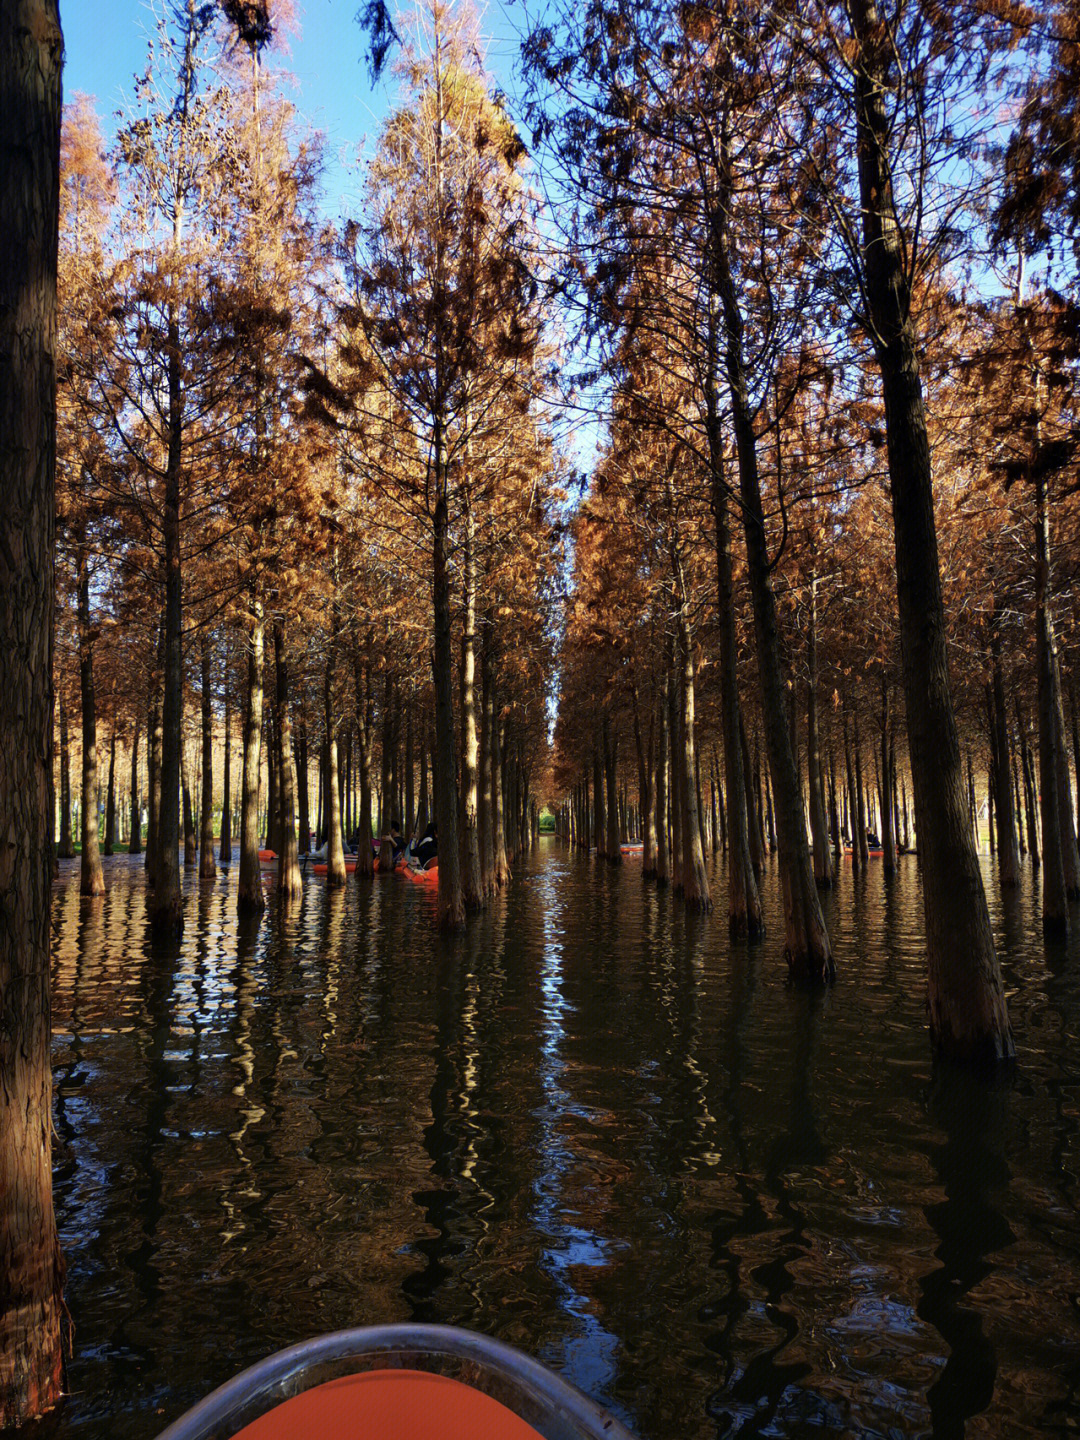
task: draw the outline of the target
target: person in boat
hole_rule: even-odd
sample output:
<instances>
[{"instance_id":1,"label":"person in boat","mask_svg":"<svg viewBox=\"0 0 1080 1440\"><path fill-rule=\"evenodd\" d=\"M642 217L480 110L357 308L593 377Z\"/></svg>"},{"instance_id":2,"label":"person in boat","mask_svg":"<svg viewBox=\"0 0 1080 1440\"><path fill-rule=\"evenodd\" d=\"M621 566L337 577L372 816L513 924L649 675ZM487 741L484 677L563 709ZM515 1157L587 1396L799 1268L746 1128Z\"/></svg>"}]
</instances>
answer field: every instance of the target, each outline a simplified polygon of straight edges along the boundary
<instances>
[{"instance_id":1,"label":"person in boat","mask_svg":"<svg viewBox=\"0 0 1080 1440\"><path fill-rule=\"evenodd\" d=\"M401 829L400 821L396 819L391 819L389 835L393 845L395 860L401 855L405 848L406 844L405 838Z\"/></svg>"},{"instance_id":2,"label":"person in boat","mask_svg":"<svg viewBox=\"0 0 1080 1440\"><path fill-rule=\"evenodd\" d=\"M428 862L437 855L437 827L433 822L428 824L421 839L417 843L414 850L414 857L417 864L422 868L426 868Z\"/></svg>"},{"instance_id":3,"label":"person in boat","mask_svg":"<svg viewBox=\"0 0 1080 1440\"><path fill-rule=\"evenodd\" d=\"M868 849L881 849L881 840L873 833L868 830L866 834Z\"/></svg>"}]
</instances>

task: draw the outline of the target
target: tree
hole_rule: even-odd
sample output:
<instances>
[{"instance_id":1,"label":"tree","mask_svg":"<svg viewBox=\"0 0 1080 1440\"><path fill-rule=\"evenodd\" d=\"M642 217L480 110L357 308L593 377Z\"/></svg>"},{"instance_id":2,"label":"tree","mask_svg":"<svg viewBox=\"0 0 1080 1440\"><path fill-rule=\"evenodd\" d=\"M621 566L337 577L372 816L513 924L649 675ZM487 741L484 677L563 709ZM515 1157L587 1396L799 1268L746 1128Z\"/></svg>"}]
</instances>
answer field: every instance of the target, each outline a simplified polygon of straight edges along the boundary
<instances>
[{"instance_id":1,"label":"tree","mask_svg":"<svg viewBox=\"0 0 1080 1440\"><path fill-rule=\"evenodd\" d=\"M50 0L18 0L0 10L0 374L0 692L5 698L0 710L0 1429L33 1418L55 1405L62 1391L61 1339L63 1266L52 1203L49 936L52 869L52 694L56 292L63 39L56 7Z\"/></svg>"}]
</instances>

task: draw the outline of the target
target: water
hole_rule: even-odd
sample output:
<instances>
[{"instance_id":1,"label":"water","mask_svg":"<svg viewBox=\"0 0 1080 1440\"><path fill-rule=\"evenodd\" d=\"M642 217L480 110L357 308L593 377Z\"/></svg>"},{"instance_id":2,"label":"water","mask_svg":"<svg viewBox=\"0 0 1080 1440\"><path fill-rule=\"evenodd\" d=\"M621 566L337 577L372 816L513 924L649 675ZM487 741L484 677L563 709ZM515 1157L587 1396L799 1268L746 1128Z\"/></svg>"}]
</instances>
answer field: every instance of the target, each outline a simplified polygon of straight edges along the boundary
<instances>
[{"instance_id":1,"label":"water","mask_svg":"<svg viewBox=\"0 0 1080 1440\"><path fill-rule=\"evenodd\" d=\"M910 856L887 888L876 865L858 882L846 870L828 906L840 981L829 994L799 994L785 985L774 873L765 882L770 937L758 946L730 944L722 916L701 920L641 883L635 860L613 874L545 840L504 897L457 941L434 936L430 895L391 876L332 895L311 881L299 912L237 931L234 879L191 885L186 936L177 954L153 949L147 939L140 863L116 856L104 901L80 902L75 866L64 866L55 891L56 1196L76 1338L66 1405L32 1432L46 1440L147 1440L216 1384L277 1347L336 1327L411 1319L467 1325L525 1348L614 1410L645 1440L732 1436L1069 1436L1080 1430L1080 946L1044 948L1030 886L1003 900L986 870L1021 1065L1013 1080L991 1084L932 1069L926 1035L918 873Z\"/></svg>"}]
</instances>

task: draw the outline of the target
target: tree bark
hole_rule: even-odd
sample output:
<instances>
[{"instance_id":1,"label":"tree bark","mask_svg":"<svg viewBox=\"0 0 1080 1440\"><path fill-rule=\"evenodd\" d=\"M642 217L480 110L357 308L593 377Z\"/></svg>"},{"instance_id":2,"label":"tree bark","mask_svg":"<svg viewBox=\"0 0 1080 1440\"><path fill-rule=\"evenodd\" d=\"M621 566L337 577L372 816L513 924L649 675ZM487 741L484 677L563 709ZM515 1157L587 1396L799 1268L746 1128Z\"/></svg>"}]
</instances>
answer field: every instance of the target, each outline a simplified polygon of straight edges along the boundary
<instances>
[{"instance_id":1,"label":"tree bark","mask_svg":"<svg viewBox=\"0 0 1080 1440\"><path fill-rule=\"evenodd\" d=\"M262 913L266 904L259 857L259 794L264 702L264 659L265 625L262 601L257 594L252 594L250 615L251 627L248 651L247 699L243 741L239 874L237 898L238 912L250 914Z\"/></svg>"},{"instance_id":2,"label":"tree bark","mask_svg":"<svg viewBox=\"0 0 1080 1440\"><path fill-rule=\"evenodd\" d=\"M450 578L448 563L449 519L440 428L436 446L436 480L438 491L434 513L433 548L433 617L434 621L433 672L435 699L435 788L438 823L438 876L436 918L441 930L461 929L465 922L465 906L462 886L458 829L457 762L453 702L453 671Z\"/></svg>"},{"instance_id":3,"label":"tree bark","mask_svg":"<svg viewBox=\"0 0 1080 1440\"><path fill-rule=\"evenodd\" d=\"M204 630L201 640L201 734L202 749L201 770L201 799L199 865L199 878L204 879L214 878L216 871L213 830L213 736L211 642L209 632Z\"/></svg>"},{"instance_id":4,"label":"tree bark","mask_svg":"<svg viewBox=\"0 0 1080 1440\"><path fill-rule=\"evenodd\" d=\"M357 652L354 664L354 677L359 779L360 783L359 830L355 871L357 881L371 879L374 875L371 756L372 725L373 721L370 693L370 673Z\"/></svg>"},{"instance_id":5,"label":"tree bark","mask_svg":"<svg viewBox=\"0 0 1080 1440\"><path fill-rule=\"evenodd\" d=\"M108 774L106 792L106 809L103 854L109 856L114 855L117 838L116 770L116 726L114 713L110 736Z\"/></svg>"},{"instance_id":6,"label":"tree bark","mask_svg":"<svg viewBox=\"0 0 1080 1440\"><path fill-rule=\"evenodd\" d=\"M491 745L494 719L493 710L493 632L490 618L484 618L481 651L481 710L479 780L478 836L481 892L488 899L495 893L493 826L493 789L491 759Z\"/></svg>"},{"instance_id":7,"label":"tree bark","mask_svg":"<svg viewBox=\"0 0 1080 1440\"><path fill-rule=\"evenodd\" d=\"M48 0L14 0L0 8L0 516L0 861L0 1230L0 1430L32 1419L55 1406L62 1392L63 1262L54 1218L51 1174L52 1093L50 1059L49 936L53 863L53 659L56 289L62 39L56 6Z\"/></svg>"},{"instance_id":8,"label":"tree bark","mask_svg":"<svg viewBox=\"0 0 1080 1440\"><path fill-rule=\"evenodd\" d=\"M680 607L678 620L681 660L680 689L682 746L681 765L683 774L682 801L683 898L692 909L704 913L711 911L712 903L702 847L695 734L695 672L691 635L683 601Z\"/></svg>"},{"instance_id":9,"label":"tree bark","mask_svg":"<svg viewBox=\"0 0 1080 1440\"><path fill-rule=\"evenodd\" d=\"M995 627L991 635L992 675L991 687L992 705L992 726L994 741L994 791L996 802L997 828L997 854L1000 883L1006 887L1016 887L1020 882L1020 870L1013 802L1012 771L1009 749L1008 726L999 638Z\"/></svg>"},{"instance_id":10,"label":"tree bark","mask_svg":"<svg viewBox=\"0 0 1080 1440\"><path fill-rule=\"evenodd\" d=\"M609 863L619 865L622 861L618 801L616 792L618 737L612 730L609 716L605 713L602 726L603 757L604 763L604 780L606 791L606 857Z\"/></svg>"},{"instance_id":11,"label":"tree bark","mask_svg":"<svg viewBox=\"0 0 1080 1440\"><path fill-rule=\"evenodd\" d=\"M833 871L826 817L823 783L821 773L818 721L818 674L817 651L817 576L812 574L810 582L810 598L807 643L807 763L810 819L814 876L818 886L824 889L831 888L833 881Z\"/></svg>"},{"instance_id":12,"label":"tree bark","mask_svg":"<svg viewBox=\"0 0 1080 1440\"><path fill-rule=\"evenodd\" d=\"M223 747L222 802L219 847L219 862L225 865L232 864L232 819L231 764L232 721L230 704L231 694L231 642L226 657L223 690L223 724L224 736Z\"/></svg>"},{"instance_id":13,"label":"tree bark","mask_svg":"<svg viewBox=\"0 0 1080 1440\"><path fill-rule=\"evenodd\" d=\"M479 739L476 708L476 564L474 550L474 524L471 509L466 508L462 562L464 588L461 678L461 719L463 736L459 819L460 823L460 854L462 897L466 909L479 909L485 902L481 876L478 822L479 796Z\"/></svg>"},{"instance_id":14,"label":"tree bark","mask_svg":"<svg viewBox=\"0 0 1080 1440\"><path fill-rule=\"evenodd\" d=\"M194 868L196 863L196 844L191 781L186 743L182 732L181 741L181 785L183 812L183 828L184 864L185 868Z\"/></svg>"},{"instance_id":15,"label":"tree bark","mask_svg":"<svg viewBox=\"0 0 1080 1440\"><path fill-rule=\"evenodd\" d=\"M655 805L657 838L656 851L656 879L658 887L666 887L670 882L670 848L668 815L669 805L669 699L668 694L670 679L665 664L657 696L657 743L655 759Z\"/></svg>"},{"instance_id":16,"label":"tree bark","mask_svg":"<svg viewBox=\"0 0 1080 1440\"><path fill-rule=\"evenodd\" d=\"M890 752L890 721L888 687L887 679L883 676L881 682L881 712L880 716L881 738L881 777L879 785L879 801L881 812L881 835L883 872L887 875L895 874L896 862L894 835L894 812L892 802L891 757Z\"/></svg>"},{"instance_id":17,"label":"tree bark","mask_svg":"<svg viewBox=\"0 0 1080 1440\"><path fill-rule=\"evenodd\" d=\"M279 793L280 826L277 881L278 894L287 902L297 899L303 894L296 828L296 790L288 684L288 673L285 642L284 621L279 612L274 621L275 667L275 694L281 766Z\"/></svg>"},{"instance_id":18,"label":"tree bark","mask_svg":"<svg viewBox=\"0 0 1080 1440\"><path fill-rule=\"evenodd\" d=\"M77 612L79 635L80 681L82 720L82 782L80 892L84 897L105 894L105 886L99 848L97 792L97 759L96 704L93 665L93 641L89 603L89 559L85 543L79 546L77 561Z\"/></svg>"},{"instance_id":19,"label":"tree bark","mask_svg":"<svg viewBox=\"0 0 1080 1440\"><path fill-rule=\"evenodd\" d=\"M325 783L327 826L327 889L343 888L347 876L344 857L339 776L338 727L334 711L334 696L338 626L336 602L331 603L331 627L327 645L324 674L324 721L326 741L327 770Z\"/></svg>"},{"instance_id":20,"label":"tree bark","mask_svg":"<svg viewBox=\"0 0 1080 1440\"><path fill-rule=\"evenodd\" d=\"M891 132L883 98L892 83L890 38L873 0L853 0L848 10L858 52L854 64L856 143L862 217L862 263L871 336L881 377L893 514L903 676L926 924L931 1042L939 1055L969 1062L1011 1059L1014 1049L976 849L964 816L960 750L949 686L946 632L933 505L931 462L905 258L906 244L897 225L888 152Z\"/></svg>"},{"instance_id":21,"label":"tree bark","mask_svg":"<svg viewBox=\"0 0 1080 1440\"><path fill-rule=\"evenodd\" d=\"M142 852L142 826L141 799L138 778L138 757L140 737L140 720L137 712L133 724L130 763L130 817L128 846L129 854L138 854Z\"/></svg>"},{"instance_id":22,"label":"tree bark","mask_svg":"<svg viewBox=\"0 0 1080 1440\"><path fill-rule=\"evenodd\" d=\"M67 709L62 693L59 702L60 762L60 833L57 850L58 858L68 859L73 858L75 853L72 828L71 776L70 740Z\"/></svg>"}]
</instances>

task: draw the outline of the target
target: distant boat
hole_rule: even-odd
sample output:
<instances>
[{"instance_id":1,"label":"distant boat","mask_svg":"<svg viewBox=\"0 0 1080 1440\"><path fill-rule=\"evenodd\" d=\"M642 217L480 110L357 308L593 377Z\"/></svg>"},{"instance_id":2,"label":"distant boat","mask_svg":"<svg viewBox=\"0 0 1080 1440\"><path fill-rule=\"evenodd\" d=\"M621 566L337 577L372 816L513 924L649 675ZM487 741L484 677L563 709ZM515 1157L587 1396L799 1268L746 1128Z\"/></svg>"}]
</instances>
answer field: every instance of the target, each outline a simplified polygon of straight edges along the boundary
<instances>
[{"instance_id":1,"label":"distant boat","mask_svg":"<svg viewBox=\"0 0 1080 1440\"><path fill-rule=\"evenodd\" d=\"M634 1440L619 1420L537 1361L503 1343L454 1327L405 1324L341 1331L278 1352L226 1383L161 1433L157 1440L400 1440Z\"/></svg>"}]
</instances>

